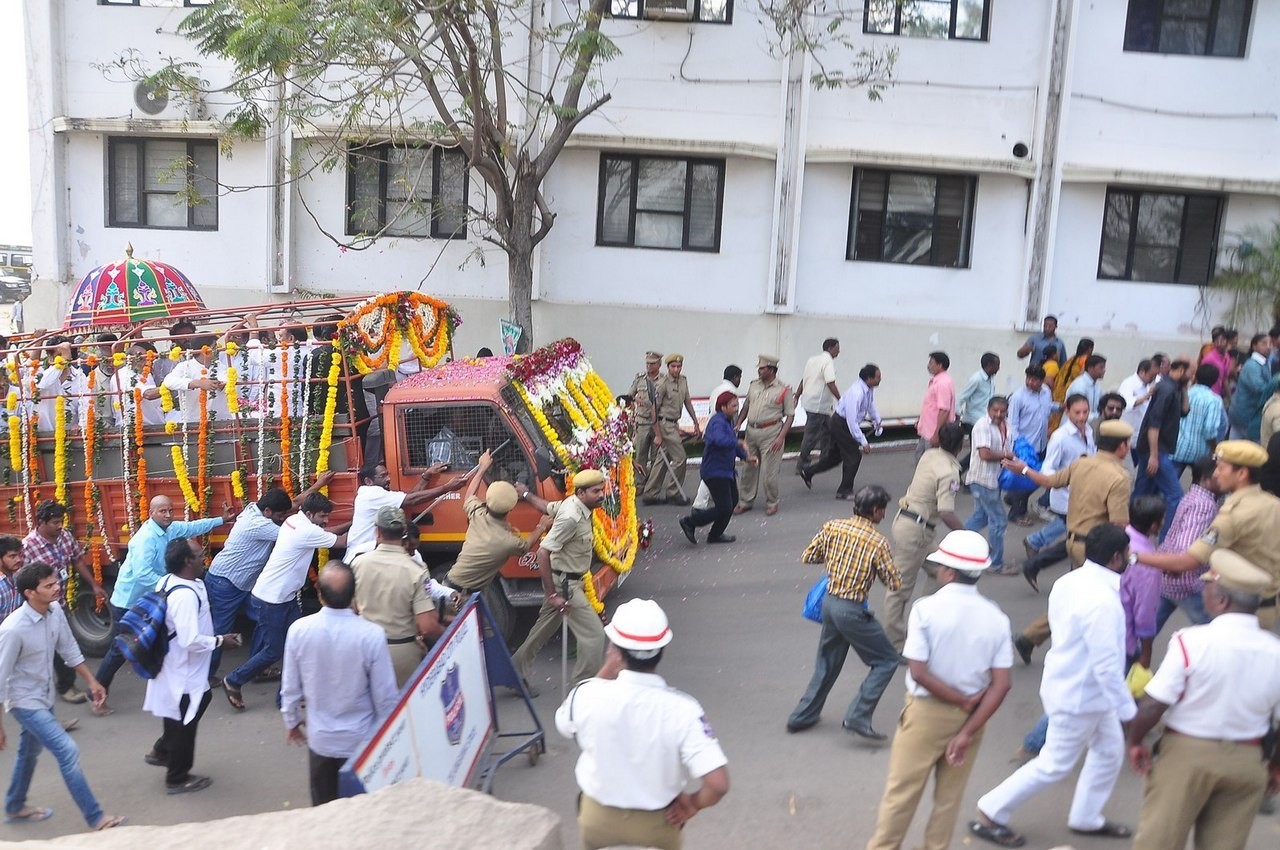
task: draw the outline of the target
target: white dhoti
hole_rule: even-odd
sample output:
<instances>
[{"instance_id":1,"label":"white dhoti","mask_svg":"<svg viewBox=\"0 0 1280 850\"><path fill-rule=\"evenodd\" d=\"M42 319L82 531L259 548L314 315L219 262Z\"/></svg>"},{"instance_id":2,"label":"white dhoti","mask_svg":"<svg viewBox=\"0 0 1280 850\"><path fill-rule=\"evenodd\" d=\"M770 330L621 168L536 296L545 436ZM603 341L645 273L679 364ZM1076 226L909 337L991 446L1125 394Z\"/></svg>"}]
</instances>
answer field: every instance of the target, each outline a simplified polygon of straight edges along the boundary
<instances>
[{"instance_id":1,"label":"white dhoti","mask_svg":"<svg viewBox=\"0 0 1280 850\"><path fill-rule=\"evenodd\" d=\"M977 809L995 823L1007 826L1014 810L1027 799L1070 775L1083 752L1087 755L1077 783L1068 818L1068 827L1078 830L1093 830L1102 827L1106 821L1102 811L1116 783L1124 759L1124 740L1119 716L1114 710L1100 713L1079 714L1051 713L1046 741L1040 754L978 800Z\"/></svg>"}]
</instances>

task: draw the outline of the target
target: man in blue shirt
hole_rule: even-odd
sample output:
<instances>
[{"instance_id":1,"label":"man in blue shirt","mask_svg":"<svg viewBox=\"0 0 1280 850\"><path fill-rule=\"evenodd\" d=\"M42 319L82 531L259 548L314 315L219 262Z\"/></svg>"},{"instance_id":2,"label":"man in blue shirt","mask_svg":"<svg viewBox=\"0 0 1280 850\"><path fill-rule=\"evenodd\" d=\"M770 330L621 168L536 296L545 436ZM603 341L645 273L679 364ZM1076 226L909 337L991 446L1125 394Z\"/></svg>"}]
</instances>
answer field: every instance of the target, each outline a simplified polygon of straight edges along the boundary
<instances>
[{"instance_id":1,"label":"man in blue shirt","mask_svg":"<svg viewBox=\"0 0 1280 850\"><path fill-rule=\"evenodd\" d=\"M126 611L144 595L154 589L159 581L166 573L164 558L165 549L169 541L190 538L205 534L214 528L234 521L235 515L231 506L225 505L222 517L188 521L175 520L173 502L168 496L159 495L150 500L148 520L144 522L130 540L126 557L118 575L110 601L113 624L112 645L100 664L96 677L103 688L109 690L115 674L126 660L114 645L116 626ZM94 714L105 715L111 713L105 702L94 708Z\"/></svg>"},{"instance_id":2,"label":"man in blue shirt","mask_svg":"<svg viewBox=\"0 0 1280 850\"><path fill-rule=\"evenodd\" d=\"M1231 427L1231 437L1260 441L1261 409L1276 387L1276 381L1267 365L1272 349L1271 339L1266 333L1254 335L1251 341L1251 355L1241 368L1235 391L1232 397L1228 413Z\"/></svg>"},{"instance_id":3,"label":"man in blue shirt","mask_svg":"<svg viewBox=\"0 0 1280 850\"><path fill-rule=\"evenodd\" d=\"M1050 413L1061 407L1052 400L1052 392L1044 386L1045 372L1041 366L1029 366L1025 371L1025 386L1010 397L1008 418L1013 440L1020 436L1028 441L1039 457L1043 459L1047 443ZM1031 492L1010 494L1009 522L1024 526L1031 525L1026 513Z\"/></svg>"},{"instance_id":4,"label":"man in blue shirt","mask_svg":"<svg viewBox=\"0 0 1280 850\"><path fill-rule=\"evenodd\" d=\"M1061 339L1056 336L1057 318L1051 315L1043 319L1042 334L1029 336L1023 346L1019 348L1016 354L1019 359L1030 356L1029 365L1034 366L1041 366L1045 359L1045 352L1050 349L1056 349L1058 353L1058 363L1065 363L1067 358L1066 348Z\"/></svg>"}]
</instances>

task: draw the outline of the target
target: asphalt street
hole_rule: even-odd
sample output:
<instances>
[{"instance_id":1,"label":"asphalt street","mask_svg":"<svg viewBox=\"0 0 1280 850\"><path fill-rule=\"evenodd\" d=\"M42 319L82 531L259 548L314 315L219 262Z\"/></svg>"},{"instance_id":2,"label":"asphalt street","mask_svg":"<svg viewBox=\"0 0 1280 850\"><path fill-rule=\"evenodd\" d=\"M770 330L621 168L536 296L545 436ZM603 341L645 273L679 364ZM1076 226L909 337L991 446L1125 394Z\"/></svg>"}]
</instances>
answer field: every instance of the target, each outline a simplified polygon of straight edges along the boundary
<instances>
[{"instance_id":1,"label":"asphalt street","mask_svg":"<svg viewBox=\"0 0 1280 850\"><path fill-rule=\"evenodd\" d=\"M789 735L783 725L811 675L819 628L800 616L803 598L823 568L799 564L800 553L821 521L848 514L848 504L833 499L836 471L815 479L813 492L807 491L785 463L780 513L766 518L761 507L734 520L729 529L739 542L728 546L690 546L675 525L682 508L642 508L656 523L656 536L608 607L633 598L655 598L669 614L675 637L658 672L700 700L728 756L733 789L720 805L699 814L686 829L686 846L693 848L861 848L871 835L887 767L890 746L872 746L843 732L839 721L867 670L852 654L816 728ZM118 712L109 718L94 718L84 706L57 705L59 716L81 718L76 735L89 781L108 812L128 814L131 824L169 824L308 805L305 751L286 745L283 726L274 707L274 685L246 686L247 712L234 713L219 690L201 726L195 771L213 776L213 787L195 795L165 796L162 771L141 761L160 729L159 721L141 712L143 684L128 672L119 675L111 699ZM539 656L536 680L543 694L534 702L547 733L548 751L533 767L520 757L498 770L494 793L500 799L544 805L562 816L566 848L576 846L574 765L577 747L554 731L553 715L559 700L559 646L555 640ZM1041 714L1038 693L1042 652L1026 668L1015 658L1012 692L987 729L966 793L966 817L976 799L1008 775L1021 736ZM1027 848L1073 847L1088 850L1129 846L1127 842L1073 836L1065 824L1072 786L1064 783L1018 810L1012 825L1028 836ZM56 808L55 818L42 824L4 828L3 839L46 838L85 828L61 783L54 761L45 753L41 759L29 801ZM1049 583L1062 570L1042 576L1039 596L1020 578L985 577L979 588L1002 606L1018 629L1043 611ZM858 483L881 483L896 497L904 491L913 466L910 452L877 450L863 462ZM1135 826L1142 793L1142 781L1125 767L1107 810L1109 817ZM901 670L874 715L876 728L891 734L904 699ZM1280 847L1280 816L1257 819L1248 846L1252 850ZM520 701L500 693L497 698L502 728L527 728ZM0 756L0 770L7 785L17 739L16 722L3 719L11 743ZM1011 559L1020 558L1023 529L1010 526L1006 549ZM929 796L927 792L906 847L920 839ZM961 820L953 846L990 846L969 838ZM248 846L250 836L227 836L227 846ZM424 813L424 836L430 834L429 821L440 813ZM971 502L964 496L959 513L967 517ZM871 599L875 608L884 594L879 587Z\"/></svg>"}]
</instances>

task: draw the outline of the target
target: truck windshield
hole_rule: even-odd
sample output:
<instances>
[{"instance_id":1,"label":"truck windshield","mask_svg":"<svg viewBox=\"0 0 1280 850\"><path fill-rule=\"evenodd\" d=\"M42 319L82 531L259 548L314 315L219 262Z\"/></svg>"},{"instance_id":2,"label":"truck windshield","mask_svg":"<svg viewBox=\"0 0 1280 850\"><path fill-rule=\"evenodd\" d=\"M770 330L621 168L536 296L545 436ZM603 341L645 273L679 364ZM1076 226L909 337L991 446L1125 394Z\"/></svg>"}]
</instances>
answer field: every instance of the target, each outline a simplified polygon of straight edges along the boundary
<instances>
[{"instance_id":1,"label":"truck windshield","mask_svg":"<svg viewBox=\"0 0 1280 850\"><path fill-rule=\"evenodd\" d=\"M491 472L492 479L533 484L534 478L531 464L505 416L495 405L479 403L421 405L402 408L399 423L406 464L410 470L422 470L434 463L446 463L456 472L466 472L476 465L481 453L487 449L494 451L494 462Z\"/></svg>"}]
</instances>

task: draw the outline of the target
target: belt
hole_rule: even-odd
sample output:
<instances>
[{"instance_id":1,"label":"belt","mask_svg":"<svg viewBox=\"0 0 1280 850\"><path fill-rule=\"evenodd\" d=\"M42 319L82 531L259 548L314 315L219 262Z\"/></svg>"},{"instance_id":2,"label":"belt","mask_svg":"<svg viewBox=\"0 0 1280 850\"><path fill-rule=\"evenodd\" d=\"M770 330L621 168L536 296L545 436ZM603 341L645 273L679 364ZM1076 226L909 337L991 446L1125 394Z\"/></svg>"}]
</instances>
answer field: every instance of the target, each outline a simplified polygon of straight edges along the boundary
<instances>
[{"instance_id":1,"label":"belt","mask_svg":"<svg viewBox=\"0 0 1280 850\"><path fill-rule=\"evenodd\" d=\"M1233 744L1243 746L1260 746L1262 743L1262 738L1243 739L1228 739L1206 738L1198 736L1188 735L1170 727L1166 726L1166 734L1173 734L1198 740L1216 743L1222 743Z\"/></svg>"},{"instance_id":2,"label":"belt","mask_svg":"<svg viewBox=\"0 0 1280 850\"><path fill-rule=\"evenodd\" d=\"M660 416L657 418L664 422L673 423L679 423L679 417L675 418Z\"/></svg>"},{"instance_id":3,"label":"belt","mask_svg":"<svg viewBox=\"0 0 1280 850\"><path fill-rule=\"evenodd\" d=\"M782 421L779 417L774 419L763 422L752 423L748 423L749 427L760 429L763 429L771 427Z\"/></svg>"},{"instance_id":4,"label":"belt","mask_svg":"<svg viewBox=\"0 0 1280 850\"><path fill-rule=\"evenodd\" d=\"M1069 543L1074 543L1078 542L1083 543L1085 535L1079 535L1073 532L1067 532L1066 538Z\"/></svg>"},{"instance_id":5,"label":"belt","mask_svg":"<svg viewBox=\"0 0 1280 850\"><path fill-rule=\"evenodd\" d=\"M386 642L390 645L402 645L415 642L418 638L414 636L412 637L396 638L394 639L388 638Z\"/></svg>"},{"instance_id":6,"label":"belt","mask_svg":"<svg viewBox=\"0 0 1280 850\"><path fill-rule=\"evenodd\" d=\"M1259 604L1258 608L1269 608L1276 607L1279 602L1280 604L1280 595L1275 595L1262 600Z\"/></svg>"},{"instance_id":7,"label":"belt","mask_svg":"<svg viewBox=\"0 0 1280 850\"><path fill-rule=\"evenodd\" d=\"M482 592L483 588L470 588L462 586L446 577L443 582L443 584L451 588L468 597L474 593L478 592Z\"/></svg>"},{"instance_id":8,"label":"belt","mask_svg":"<svg viewBox=\"0 0 1280 850\"><path fill-rule=\"evenodd\" d=\"M899 509L898 516L903 517L917 524L923 525L928 529L932 530L936 529L936 523L926 521L922 516L914 512L904 508Z\"/></svg>"},{"instance_id":9,"label":"belt","mask_svg":"<svg viewBox=\"0 0 1280 850\"><path fill-rule=\"evenodd\" d=\"M583 573L574 573L556 570L552 570L552 575L566 577L572 580L581 580L583 576Z\"/></svg>"}]
</instances>

